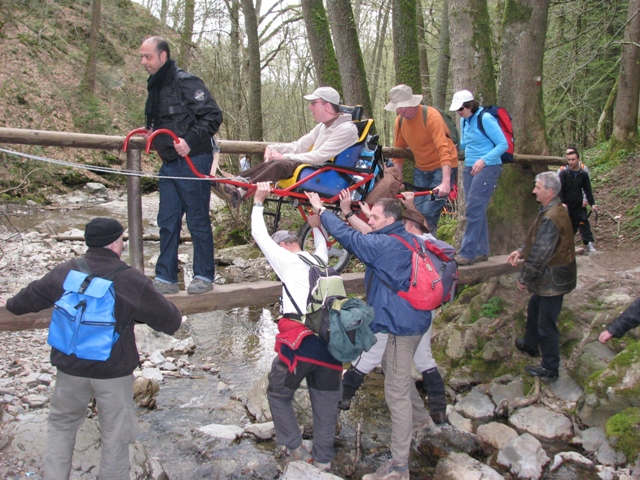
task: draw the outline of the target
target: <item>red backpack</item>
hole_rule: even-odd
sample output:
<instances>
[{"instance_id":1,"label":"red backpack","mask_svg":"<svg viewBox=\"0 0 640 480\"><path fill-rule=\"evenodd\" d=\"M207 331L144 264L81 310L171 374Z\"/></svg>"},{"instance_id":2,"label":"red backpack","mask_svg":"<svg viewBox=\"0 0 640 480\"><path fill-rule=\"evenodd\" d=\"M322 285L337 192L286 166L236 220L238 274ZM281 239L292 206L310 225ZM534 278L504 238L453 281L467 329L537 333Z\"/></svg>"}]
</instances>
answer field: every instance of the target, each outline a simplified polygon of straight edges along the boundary
<instances>
[{"instance_id":1,"label":"red backpack","mask_svg":"<svg viewBox=\"0 0 640 480\"><path fill-rule=\"evenodd\" d=\"M489 113L498 120L498 123L508 143L508 148L501 156L502 163L513 163L514 159L514 140L512 119L506 108L494 105L484 106L478 117L477 123L479 131L493 142L486 133L482 122L482 118L485 113Z\"/></svg>"},{"instance_id":2,"label":"red backpack","mask_svg":"<svg viewBox=\"0 0 640 480\"><path fill-rule=\"evenodd\" d=\"M399 297L406 299L416 310L432 310L453 299L458 280L457 265L454 259L455 249L442 241L435 241L443 245L444 249L429 241L413 238L413 246L396 234L390 235L402 242L412 253L412 268L409 288L406 292L396 291Z\"/></svg>"}]
</instances>

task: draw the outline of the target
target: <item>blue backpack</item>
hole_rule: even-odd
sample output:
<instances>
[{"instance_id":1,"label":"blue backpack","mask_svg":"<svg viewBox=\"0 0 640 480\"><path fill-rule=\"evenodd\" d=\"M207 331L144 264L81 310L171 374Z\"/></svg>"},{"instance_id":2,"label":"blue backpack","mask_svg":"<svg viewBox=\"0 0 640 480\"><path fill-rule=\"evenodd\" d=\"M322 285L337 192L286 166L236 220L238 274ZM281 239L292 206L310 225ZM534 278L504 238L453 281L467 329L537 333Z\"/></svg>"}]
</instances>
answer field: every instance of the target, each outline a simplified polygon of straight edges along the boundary
<instances>
[{"instance_id":1,"label":"blue backpack","mask_svg":"<svg viewBox=\"0 0 640 480\"><path fill-rule=\"evenodd\" d=\"M70 270L63 285L64 293L55 304L49 329L48 340L49 345L67 355L75 354L80 359L99 361L105 361L110 357L112 348L121 335L115 330L116 320L114 316L115 296L112 280L122 271L130 267L126 265L121 266L103 277L99 277L91 273L85 259L76 259L77 267L82 271Z\"/></svg>"}]
</instances>

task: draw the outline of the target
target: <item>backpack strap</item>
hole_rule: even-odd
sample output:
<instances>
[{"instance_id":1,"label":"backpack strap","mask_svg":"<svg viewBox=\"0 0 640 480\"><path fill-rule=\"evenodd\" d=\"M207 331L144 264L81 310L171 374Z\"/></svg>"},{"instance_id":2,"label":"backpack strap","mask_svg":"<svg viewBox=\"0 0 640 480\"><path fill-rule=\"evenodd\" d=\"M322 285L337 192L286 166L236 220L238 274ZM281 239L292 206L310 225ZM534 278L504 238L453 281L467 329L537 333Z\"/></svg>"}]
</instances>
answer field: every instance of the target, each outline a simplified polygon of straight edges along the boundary
<instances>
[{"instance_id":1,"label":"backpack strap","mask_svg":"<svg viewBox=\"0 0 640 480\"><path fill-rule=\"evenodd\" d=\"M314 263L303 255L297 253L298 257L305 263L310 266L318 266L322 267L326 269L327 265L321 258L314 254L310 253L310 255L319 263ZM304 314L299 307L293 298L285 283L282 281L282 285L287 295L294 306L298 314L302 317Z\"/></svg>"},{"instance_id":2,"label":"backpack strap","mask_svg":"<svg viewBox=\"0 0 640 480\"><path fill-rule=\"evenodd\" d=\"M483 110L478 114L477 123L477 124L479 131L495 145L495 144L492 139L488 136L484 128L482 118L487 112L483 106Z\"/></svg>"},{"instance_id":3,"label":"backpack strap","mask_svg":"<svg viewBox=\"0 0 640 480\"><path fill-rule=\"evenodd\" d=\"M408 242L398 235L396 234L388 235L398 240L404 244L406 248L407 248L414 253L419 253L420 250L418 241L414 236L413 240L416 247L411 246ZM398 294L398 290L392 287L392 286L379 276L378 275L378 279L388 288Z\"/></svg>"}]
</instances>

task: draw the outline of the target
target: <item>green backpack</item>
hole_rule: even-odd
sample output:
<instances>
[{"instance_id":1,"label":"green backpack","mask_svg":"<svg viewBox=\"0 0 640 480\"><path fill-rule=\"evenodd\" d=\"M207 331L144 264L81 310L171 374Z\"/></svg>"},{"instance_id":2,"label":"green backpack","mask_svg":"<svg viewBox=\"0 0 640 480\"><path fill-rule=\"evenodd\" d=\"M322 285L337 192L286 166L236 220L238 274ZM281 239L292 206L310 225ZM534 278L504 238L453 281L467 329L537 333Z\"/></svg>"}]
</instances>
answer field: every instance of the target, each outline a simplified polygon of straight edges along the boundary
<instances>
[{"instance_id":1,"label":"green backpack","mask_svg":"<svg viewBox=\"0 0 640 480\"><path fill-rule=\"evenodd\" d=\"M452 117L438 107L433 106L431 107L438 111L448 128L448 132L445 132L446 136L451 139L455 146L458 148L460 139L456 123ZM421 105L422 115L423 119L423 123L426 129L426 124L428 109L428 107L424 105ZM398 132L400 131L402 124L404 118L400 115L399 121Z\"/></svg>"}]
</instances>

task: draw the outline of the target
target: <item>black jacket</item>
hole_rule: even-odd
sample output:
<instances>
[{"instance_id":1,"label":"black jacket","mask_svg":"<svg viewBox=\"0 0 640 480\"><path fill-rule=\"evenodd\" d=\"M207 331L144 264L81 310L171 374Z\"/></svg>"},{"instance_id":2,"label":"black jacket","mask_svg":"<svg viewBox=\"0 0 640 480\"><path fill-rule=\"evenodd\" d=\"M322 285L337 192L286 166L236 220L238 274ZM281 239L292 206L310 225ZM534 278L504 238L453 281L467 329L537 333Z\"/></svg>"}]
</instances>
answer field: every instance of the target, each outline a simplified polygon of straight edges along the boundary
<instances>
[{"instance_id":1,"label":"black jacket","mask_svg":"<svg viewBox=\"0 0 640 480\"><path fill-rule=\"evenodd\" d=\"M566 166L559 171L559 177L561 184L561 189L559 196L563 203L566 204L570 212L582 208L584 195L590 205L594 205L595 201L593 195L589 175L587 171L580 167L575 177L569 168Z\"/></svg>"},{"instance_id":2,"label":"black jacket","mask_svg":"<svg viewBox=\"0 0 640 480\"><path fill-rule=\"evenodd\" d=\"M181 325L181 314L176 306L155 290L150 279L133 267L121 271L114 281L116 330L120 333L120 338L114 345L110 357L105 361L95 361L79 359L74 355L67 355L53 348L51 354L51 363L61 371L69 375L89 378L102 379L116 378L130 375L139 364L139 356L135 341L134 330L134 322L145 323L155 330L172 335ZM40 279L33 282L23 289L6 303L7 310L16 315L39 311L52 307L64 292L62 286L70 269L78 269L75 262L71 260L59 265ZM89 269L98 276L107 274L124 264L113 251L100 247L90 247L85 256Z\"/></svg>"},{"instance_id":3,"label":"black jacket","mask_svg":"<svg viewBox=\"0 0 640 480\"><path fill-rule=\"evenodd\" d=\"M190 147L190 156L212 152L214 144L213 136L218 132L223 118L221 110L202 80L196 76L174 66L168 73L167 77L160 91L159 104L159 121L151 127L155 130L163 128L171 130L179 137L184 139ZM164 162L172 162L181 158L175 150L172 138L167 135L160 135L154 138L153 145Z\"/></svg>"},{"instance_id":4,"label":"black jacket","mask_svg":"<svg viewBox=\"0 0 640 480\"><path fill-rule=\"evenodd\" d=\"M640 325L640 297L630 304L607 328L607 329L614 337L619 338L623 336L627 331Z\"/></svg>"}]
</instances>

